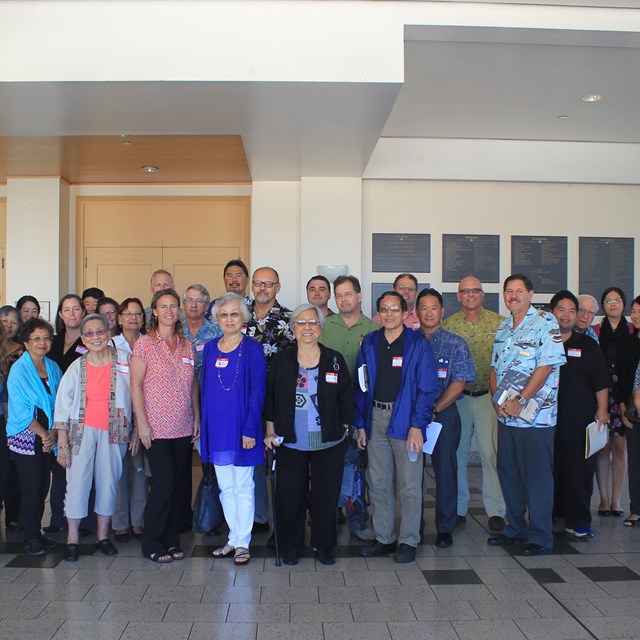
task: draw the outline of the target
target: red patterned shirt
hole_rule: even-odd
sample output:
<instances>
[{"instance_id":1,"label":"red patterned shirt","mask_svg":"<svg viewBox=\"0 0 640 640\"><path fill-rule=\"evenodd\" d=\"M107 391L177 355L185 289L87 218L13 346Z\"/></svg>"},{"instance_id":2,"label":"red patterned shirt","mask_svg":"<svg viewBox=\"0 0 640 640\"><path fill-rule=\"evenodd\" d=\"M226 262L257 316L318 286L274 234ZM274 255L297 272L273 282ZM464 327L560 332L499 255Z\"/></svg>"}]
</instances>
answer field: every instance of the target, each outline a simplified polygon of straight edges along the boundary
<instances>
[{"instance_id":1,"label":"red patterned shirt","mask_svg":"<svg viewBox=\"0 0 640 640\"><path fill-rule=\"evenodd\" d=\"M191 392L194 375L194 354L192 342L178 336L175 352L171 352L165 340L158 336L142 335L134 345L132 355L140 358L147 365L143 383L143 397L147 419L155 439L170 439L193 435L193 424L194 420L191 401Z\"/></svg>"}]
</instances>

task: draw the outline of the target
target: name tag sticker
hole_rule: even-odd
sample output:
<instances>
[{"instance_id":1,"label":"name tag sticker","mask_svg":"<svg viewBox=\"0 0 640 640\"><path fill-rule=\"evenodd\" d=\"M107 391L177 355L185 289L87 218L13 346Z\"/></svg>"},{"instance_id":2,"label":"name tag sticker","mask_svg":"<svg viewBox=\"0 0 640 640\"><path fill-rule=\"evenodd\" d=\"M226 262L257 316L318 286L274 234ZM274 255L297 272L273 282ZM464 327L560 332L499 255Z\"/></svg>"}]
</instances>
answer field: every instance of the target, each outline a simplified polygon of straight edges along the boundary
<instances>
[{"instance_id":1,"label":"name tag sticker","mask_svg":"<svg viewBox=\"0 0 640 640\"><path fill-rule=\"evenodd\" d=\"M403 357L401 356L394 356L392 359L392 367L394 368L398 368L402 367L403 361Z\"/></svg>"},{"instance_id":2,"label":"name tag sticker","mask_svg":"<svg viewBox=\"0 0 640 640\"><path fill-rule=\"evenodd\" d=\"M126 363L117 362L116 366L116 370L121 373L128 374L129 372L129 365Z\"/></svg>"},{"instance_id":3,"label":"name tag sticker","mask_svg":"<svg viewBox=\"0 0 640 640\"><path fill-rule=\"evenodd\" d=\"M204 350L205 344L201 342L196 342L195 345L196 352L201 352Z\"/></svg>"},{"instance_id":4,"label":"name tag sticker","mask_svg":"<svg viewBox=\"0 0 640 640\"><path fill-rule=\"evenodd\" d=\"M438 379L446 379L447 375L447 369L445 369L439 368L437 371L437 375Z\"/></svg>"},{"instance_id":5,"label":"name tag sticker","mask_svg":"<svg viewBox=\"0 0 640 640\"><path fill-rule=\"evenodd\" d=\"M326 382L330 384L338 384L338 374L333 372L327 372L326 375Z\"/></svg>"},{"instance_id":6,"label":"name tag sticker","mask_svg":"<svg viewBox=\"0 0 640 640\"><path fill-rule=\"evenodd\" d=\"M183 356L182 361L183 363L188 364L192 366L194 365L194 361L192 358L184 357Z\"/></svg>"},{"instance_id":7,"label":"name tag sticker","mask_svg":"<svg viewBox=\"0 0 640 640\"><path fill-rule=\"evenodd\" d=\"M83 355L87 353L88 353L88 349L86 347L78 345L75 350L75 352L80 354Z\"/></svg>"},{"instance_id":8,"label":"name tag sticker","mask_svg":"<svg viewBox=\"0 0 640 640\"><path fill-rule=\"evenodd\" d=\"M567 355L570 357L579 358L581 358L581 349L577 348L569 348L567 351Z\"/></svg>"},{"instance_id":9,"label":"name tag sticker","mask_svg":"<svg viewBox=\"0 0 640 640\"><path fill-rule=\"evenodd\" d=\"M418 322L413 322L413 329L416 330L420 328L420 323Z\"/></svg>"},{"instance_id":10,"label":"name tag sticker","mask_svg":"<svg viewBox=\"0 0 640 640\"><path fill-rule=\"evenodd\" d=\"M524 357L529 357L530 355L530 353L526 351L520 350L518 354Z\"/></svg>"},{"instance_id":11,"label":"name tag sticker","mask_svg":"<svg viewBox=\"0 0 640 640\"><path fill-rule=\"evenodd\" d=\"M217 358L215 363L215 367L218 368L225 368L228 366L229 360L228 358Z\"/></svg>"}]
</instances>

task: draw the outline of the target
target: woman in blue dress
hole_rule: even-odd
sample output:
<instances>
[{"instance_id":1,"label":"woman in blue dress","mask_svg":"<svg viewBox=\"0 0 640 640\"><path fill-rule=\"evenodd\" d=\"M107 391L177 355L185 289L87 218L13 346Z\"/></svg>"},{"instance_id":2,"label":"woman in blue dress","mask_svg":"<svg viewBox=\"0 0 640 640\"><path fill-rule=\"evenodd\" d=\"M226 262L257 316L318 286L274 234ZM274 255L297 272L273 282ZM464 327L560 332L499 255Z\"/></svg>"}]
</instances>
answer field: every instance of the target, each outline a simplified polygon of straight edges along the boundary
<instances>
[{"instance_id":1,"label":"woman in blue dress","mask_svg":"<svg viewBox=\"0 0 640 640\"><path fill-rule=\"evenodd\" d=\"M242 328L252 315L239 295L229 292L217 300L212 310L212 320L220 326L223 335L206 344L203 354L202 383L202 416L201 453L203 462L214 464L220 492L220 498L226 521L229 527L229 536L225 545L213 551L213 556L217 558L233 555L236 564L246 564L250 558L249 548L255 508L253 467L264 463L264 448L262 440L262 413L266 383L266 361L261 344L243 335Z\"/></svg>"}]
</instances>

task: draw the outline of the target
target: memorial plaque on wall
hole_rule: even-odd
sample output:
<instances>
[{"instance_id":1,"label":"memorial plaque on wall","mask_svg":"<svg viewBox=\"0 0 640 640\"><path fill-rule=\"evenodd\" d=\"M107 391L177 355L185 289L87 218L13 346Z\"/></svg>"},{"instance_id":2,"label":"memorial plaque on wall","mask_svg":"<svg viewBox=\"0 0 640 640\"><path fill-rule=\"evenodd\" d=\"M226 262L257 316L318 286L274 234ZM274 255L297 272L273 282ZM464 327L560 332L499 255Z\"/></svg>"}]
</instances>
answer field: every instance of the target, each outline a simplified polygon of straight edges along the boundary
<instances>
[{"instance_id":1,"label":"memorial plaque on wall","mask_svg":"<svg viewBox=\"0 0 640 640\"><path fill-rule=\"evenodd\" d=\"M629 302L635 296L634 277L634 238L579 237L579 294L591 294L599 301L602 293L607 287L616 286L623 290Z\"/></svg>"},{"instance_id":2,"label":"memorial plaque on wall","mask_svg":"<svg viewBox=\"0 0 640 640\"><path fill-rule=\"evenodd\" d=\"M567 288L567 248L568 244L566 236L512 236L511 273L521 273L525 275L532 281L535 293L554 293L559 290Z\"/></svg>"},{"instance_id":3,"label":"memorial plaque on wall","mask_svg":"<svg viewBox=\"0 0 640 640\"><path fill-rule=\"evenodd\" d=\"M393 290L393 283L391 282L389 283L372 283L371 288L371 310L370 317L372 317L377 313L376 306L376 301L384 292L388 291ZM424 289L432 286L428 283L418 283L418 293Z\"/></svg>"},{"instance_id":4,"label":"memorial plaque on wall","mask_svg":"<svg viewBox=\"0 0 640 640\"><path fill-rule=\"evenodd\" d=\"M372 271L376 272L411 273L422 273L431 271L430 260L430 234L403 234L373 233L372 238Z\"/></svg>"},{"instance_id":5,"label":"memorial plaque on wall","mask_svg":"<svg viewBox=\"0 0 640 640\"><path fill-rule=\"evenodd\" d=\"M442 292L445 311L445 319L460 310L460 306L457 297L457 293L453 292ZM499 306L500 294L496 293L485 293L483 307L491 311L499 313Z\"/></svg>"},{"instance_id":6,"label":"memorial plaque on wall","mask_svg":"<svg viewBox=\"0 0 640 640\"><path fill-rule=\"evenodd\" d=\"M466 276L472 274L482 282L491 282L495 283L500 281L499 270L499 235L483 235L443 234L443 242L442 282L458 282Z\"/></svg>"}]
</instances>

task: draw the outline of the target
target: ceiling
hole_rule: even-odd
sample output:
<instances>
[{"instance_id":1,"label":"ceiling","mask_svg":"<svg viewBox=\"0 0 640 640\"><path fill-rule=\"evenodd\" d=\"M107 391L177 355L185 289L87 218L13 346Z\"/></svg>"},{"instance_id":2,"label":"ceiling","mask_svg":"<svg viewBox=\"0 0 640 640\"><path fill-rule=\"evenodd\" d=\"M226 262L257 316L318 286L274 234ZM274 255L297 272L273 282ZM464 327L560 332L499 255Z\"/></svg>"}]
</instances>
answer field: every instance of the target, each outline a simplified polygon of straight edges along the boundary
<instances>
[{"instance_id":1,"label":"ceiling","mask_svg":"<svg viewBox=\"0 0 640 640\"><path fill-rule=\"evenodd\" d=\"M146 82L0 83L0 178L19 175L61 175L72 183L217 182L248 182L252 180L296 180L303 176L362 176L374 151L385 139L537 141L640 144L640 37L635 33L622 33L438 27L407 27L405 34L405 79L404 83ZM160 167L159 173L144 175L138 169L143 163ZM581 96L596 93L605 96L599 103L584 103ZM131 145L123 146L122 134L131 135Z\"/></svg>"}]
</instances>

